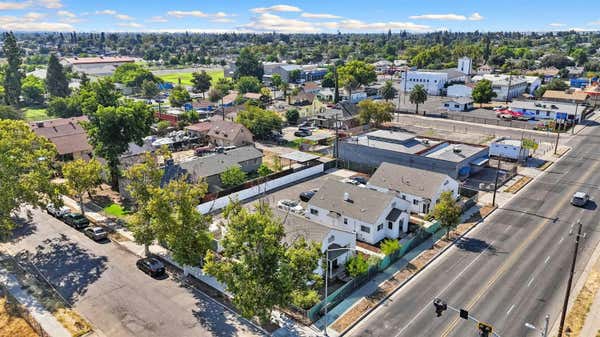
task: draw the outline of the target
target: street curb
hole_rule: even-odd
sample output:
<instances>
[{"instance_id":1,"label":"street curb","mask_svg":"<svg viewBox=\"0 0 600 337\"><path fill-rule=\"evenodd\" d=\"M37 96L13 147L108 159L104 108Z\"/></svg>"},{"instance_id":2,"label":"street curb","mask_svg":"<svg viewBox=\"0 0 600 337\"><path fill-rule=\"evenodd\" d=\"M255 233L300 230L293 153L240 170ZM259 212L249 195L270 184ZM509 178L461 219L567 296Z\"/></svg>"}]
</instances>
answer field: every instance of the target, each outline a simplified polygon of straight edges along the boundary
<instances>
[{"instance_id":1,"label":"street curb","mask_svg":"<svg viewBox=\"0 0 600 337\"><path fill-rule=\"evenodd\" d=\"M439 257L443 254L449 249L454 246L457 241L467 235L488 217L496 211L499 207L494 207L492 211L491 211L469 229L452 241L453 242L442 249L442 250L431 259L420 269L403 281L400 285L387 295L374 306L361 315L360 317L337 336L343 336L346 334L385 302L398 291L402 288L415 277L421 273L424 270ZM352 308L351 306L346 312ZM342 314L340 317L344 316ZM418 256L414 257L417 258Z\"/></svg>"}]
</instances>

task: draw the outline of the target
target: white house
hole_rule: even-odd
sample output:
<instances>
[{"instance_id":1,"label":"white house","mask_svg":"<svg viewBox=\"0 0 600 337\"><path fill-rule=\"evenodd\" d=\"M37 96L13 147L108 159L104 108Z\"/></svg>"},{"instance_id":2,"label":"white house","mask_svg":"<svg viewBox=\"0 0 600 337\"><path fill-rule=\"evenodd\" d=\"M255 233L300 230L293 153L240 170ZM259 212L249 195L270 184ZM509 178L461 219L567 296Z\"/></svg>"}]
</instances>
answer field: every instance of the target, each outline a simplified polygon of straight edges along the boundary
<instances>
[{"instance_id":1,"label":"white house","mask_svg":"<svg viewBox=\"0 0 600 337\"><path fill-rule=\"evenodd\" d=\"M472 70L473 63L471 58L467 57L460 57L458 61L458 65L457 67L458 71L459 71L467 75L471 75L473 68Z\"/></svg>"},{"instance_id":2,"label":"white house","mask_svg":"<svg viewBox=\"0 0 600 337\"><path fill-rule=\"evenodd\" d=\"M529 84L527 79L523 76L514 76L503 74L485 74L481 75L473 76L473 81L476 82L483 80L488 80L492 82L492 88L496 95L496 100L504 101L505 100L520 96L527 91Z\"/></svg>"},{"instance_id":3,"label":"white house","mask_svg":"<svg viewBox=\"0 0 600 337\"><path fill-rule=\"evenodd\" d=\"M468 83L470 84L457 84L449 85L447 88L447 96L450 97L468 97L468 98L472 97L472 93L474 85L473 83Z\"/></svg>"},{"instance_id":4,"label":"white house","mask_svg":"<svg viewBox=\"0 0 600 337\"><path fill-rule=\"evenodd\" d=\"M458 98L450 99L443 102L443 104L442 108L451 111L468 111L472 109L473 109L473 101L471 98L465 97L460 97Z\"/></svg>"},{"instance_id":5,"label":"white house","mask_svg":"<svg viewBox=\"0 0 600 337\"><path fill-rule=\"evenodd\" d=\"M498 139L500 140L493 141L490 145L489 151L489 155L493 157L500 157L508 159L517 160L522 160L529 156L529 149L522 147L522 142L518 140L508 139Z\"/></svg>"},{"instance_id":6,"label":"white house","mask_svg":"<svg viewBox=\"0 0 600 337\"><path fill-rule=\"evenodd\" d=\"M385 193L393 192L401 199L407 201L410 205L410 212L415 213L426 214L430 212L437 203L442 192L447 191L451 191L454 196L458 198L458 191L459 185L457 181L445 174L384 162L378 168L368 182L367 186L378 190Z\"/></svg>"},{"instance_id":7,"label":"white house","mask_svg":"<svg viewBox=\"0 0 600 337\"><path fill-rule=\"evenodd\" d=\"M358 240L371 244L375 244L385 238L398 238L401 230L407 233L409 216L407 212L410 206L408 201L400 199L394 193L384 192L373 189L353 185L335 180L327 180L324 184L308 203L306 215L309 219L322 224L344 228L349 231L355 232Z\"/></svg>"}]
</instances>

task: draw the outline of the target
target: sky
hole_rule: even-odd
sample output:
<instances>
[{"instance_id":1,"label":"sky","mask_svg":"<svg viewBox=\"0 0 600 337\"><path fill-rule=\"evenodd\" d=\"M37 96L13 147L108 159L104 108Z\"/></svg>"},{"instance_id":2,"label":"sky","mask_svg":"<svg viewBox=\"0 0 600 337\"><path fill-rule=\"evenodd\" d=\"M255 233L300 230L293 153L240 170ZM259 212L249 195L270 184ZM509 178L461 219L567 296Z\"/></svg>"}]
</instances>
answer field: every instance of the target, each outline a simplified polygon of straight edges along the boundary
<instances>
[{"instance_id":1,"label":"sky","mask_svg":"<svg viewBox=\"0 0 600 337\"><path fill-rule=\"evenodd\" d=\"M376 1L356 0L306 0L274 1L252 0L102 0L0 0L0 30L27 31L67 31L96 32L133 31L156 32L235 32L328 33L342 32L347 33L400 31L427 32L442 30L457 31L544 31L567 30L593 31L600 30L600 3L580 0L496 0L380 0Z\"/></svg>"}]
</instances>

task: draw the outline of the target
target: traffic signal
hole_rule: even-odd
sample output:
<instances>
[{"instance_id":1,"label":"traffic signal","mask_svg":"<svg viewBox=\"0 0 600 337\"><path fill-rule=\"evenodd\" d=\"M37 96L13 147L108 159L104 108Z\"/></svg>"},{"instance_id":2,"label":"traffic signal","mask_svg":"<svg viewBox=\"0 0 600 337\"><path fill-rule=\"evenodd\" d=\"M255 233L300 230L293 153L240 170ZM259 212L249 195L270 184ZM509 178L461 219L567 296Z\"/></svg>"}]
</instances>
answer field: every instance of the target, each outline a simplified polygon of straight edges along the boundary
<instances>
[{"instance_id":1,"label":"traffic signal","mask_svg":"<svg viewBox=\"0 0 600 337\"><path fill-rule=\"evenodd\" d=\"M464 309L460 309L460 317L463 319L467 320L469 319L469 315L467 310Z\"/></svg>"},{"instance_id":2,"label":"traffic signal","mask_svg":"<svg viewBox=\"0 0 600 337\"><path fill-rule=\"evenodd\" d=\"M442 316L442 314L446 309L447 311L447 304L442 300L438 298L434 298L433 302L437 316L438 317Z\"/></svg>"},{"instance_id":3,"label":"traffic signal","mask_svg":"<svg viewBox=\"0 0 600 337\"><path fill-rule=\"evenodd\" d=\"M486 323L480 322L478 324L478 328L480 336L485 337L487 337L491 335L493 331L493 330L492 326Z\"/></svg>"}]
</instances>

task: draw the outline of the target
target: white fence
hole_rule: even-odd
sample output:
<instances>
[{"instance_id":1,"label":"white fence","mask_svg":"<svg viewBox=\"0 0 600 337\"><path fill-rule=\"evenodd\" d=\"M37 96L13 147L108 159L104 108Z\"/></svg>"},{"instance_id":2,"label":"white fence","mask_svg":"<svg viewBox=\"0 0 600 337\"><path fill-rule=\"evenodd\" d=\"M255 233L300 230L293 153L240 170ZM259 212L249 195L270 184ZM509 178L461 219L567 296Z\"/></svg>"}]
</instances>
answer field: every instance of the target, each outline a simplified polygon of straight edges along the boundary
<instances>
[{"instance_id":1,"label":"white fence","mask_svg":"<svg viewBox=\"0 0 600 337\"><path fill-rule=\"evenodd\" d=\"M200 213L205 214L224 208L232 198L241 201L249 199L258 195L305 178L318 174L324 171L324 164L319 165L313 166L266 182L238 192L233 193L229 195L218 198L214 200L203 203L197 206L197 209Z\"/></svg>"}]
</instances>

